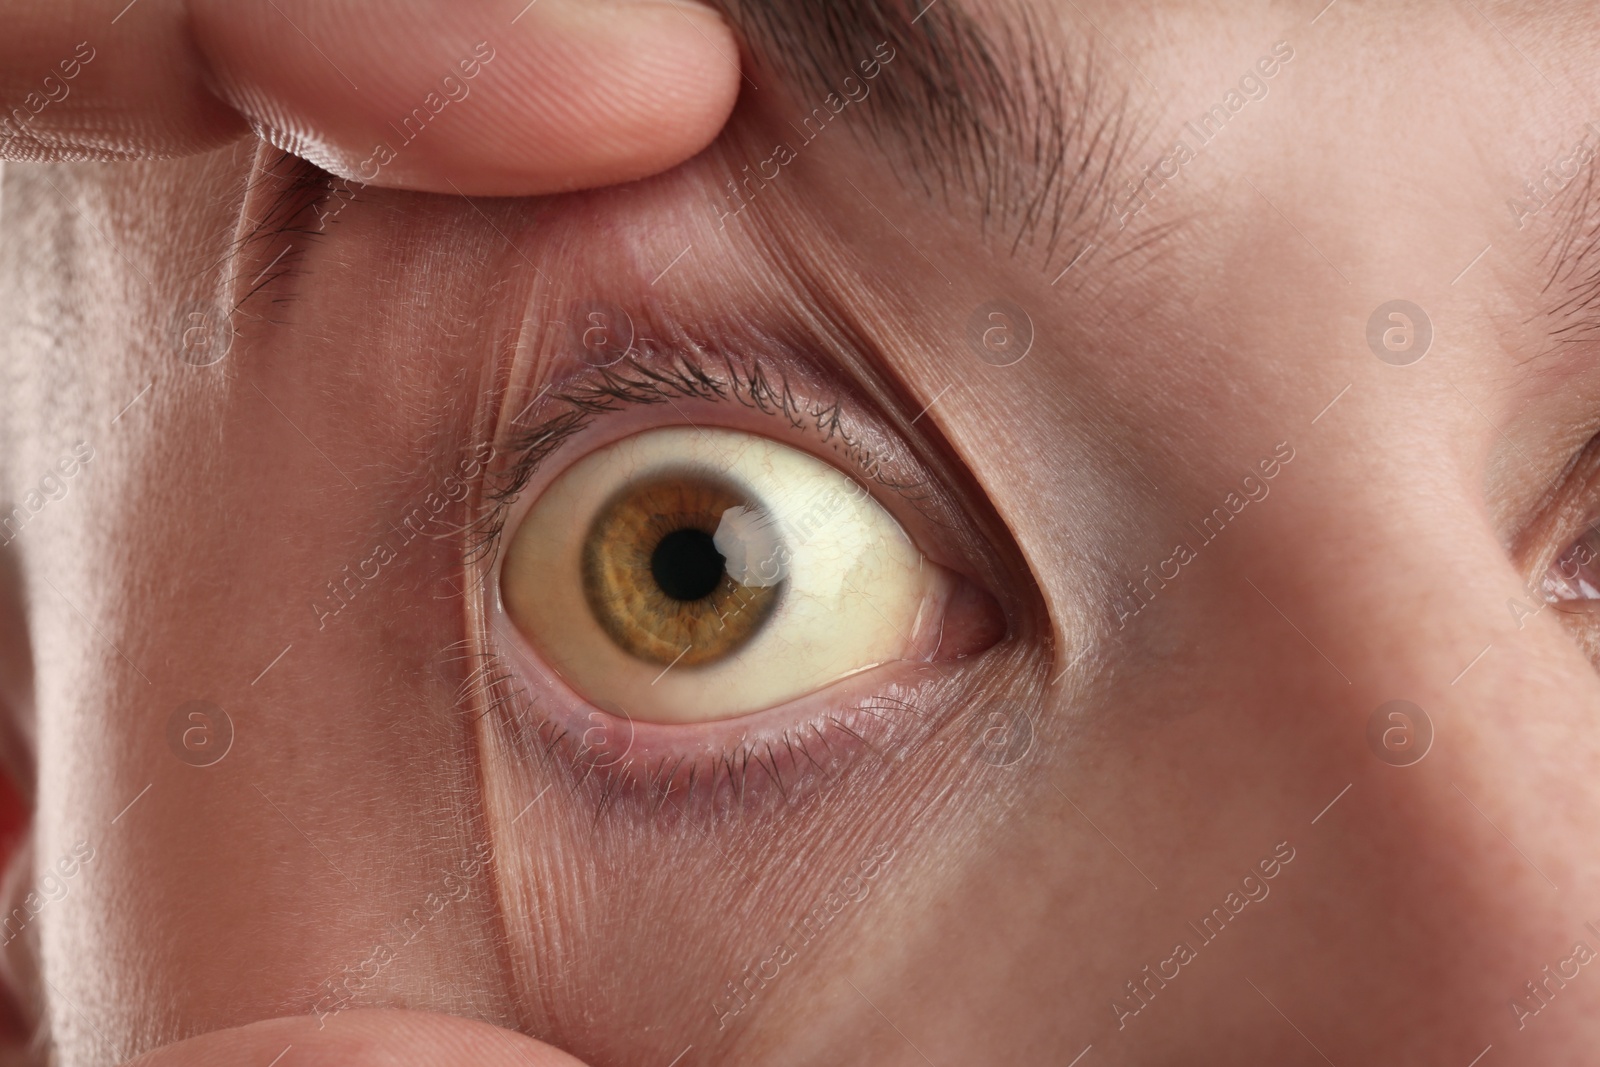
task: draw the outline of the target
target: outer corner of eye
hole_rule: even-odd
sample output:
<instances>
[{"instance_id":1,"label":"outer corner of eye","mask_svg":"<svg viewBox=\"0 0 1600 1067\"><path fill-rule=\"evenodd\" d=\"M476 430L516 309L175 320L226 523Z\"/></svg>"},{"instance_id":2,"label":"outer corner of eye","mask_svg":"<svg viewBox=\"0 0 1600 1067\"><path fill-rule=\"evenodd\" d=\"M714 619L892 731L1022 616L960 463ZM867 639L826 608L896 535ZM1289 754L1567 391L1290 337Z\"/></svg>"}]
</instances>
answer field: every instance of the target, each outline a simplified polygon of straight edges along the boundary
<instances>
[{"instance_id":1,"label":"outer corner of eye","mask_svg":"<svg viewBox=\"0 0 1600 1067\"><path fill-rule=\"evenodd\" d=\"M597 706L623 708L632 719L665 723L703 722L754 713L806 696L854 674L897 662L960 659L983 651L1005 636L1007 624L993 596L975 582L928 559L870 490L821 458L757 434L723 429L669 427L644 431L600 448L569 466L536 497L510 538L500 577L501 603L521 635L580 696Z\"/></svg>"}]
</instances>

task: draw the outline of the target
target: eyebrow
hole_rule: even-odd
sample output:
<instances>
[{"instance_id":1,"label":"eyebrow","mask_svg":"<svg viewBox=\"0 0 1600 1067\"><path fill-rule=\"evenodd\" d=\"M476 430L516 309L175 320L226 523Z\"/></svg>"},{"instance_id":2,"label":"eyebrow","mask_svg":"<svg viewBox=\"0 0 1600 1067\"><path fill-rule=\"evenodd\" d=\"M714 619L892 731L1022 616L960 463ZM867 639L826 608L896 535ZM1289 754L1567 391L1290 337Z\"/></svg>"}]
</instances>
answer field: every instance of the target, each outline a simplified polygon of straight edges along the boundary
<instances>
[{"instance_id":1,"label":"eyebrow","mask_svg":"<svg viewBox=\"0 0 1600 1067\"><path fill-rule=\"evenodd\" d=\"M228 310L229 317L239 315L257 294L281 281L298 276L310 246L329 235L320 225L314 227L318 206L332 193L334 180L331 174L285 150L272 155L264 154L245 181L243 203L261 202L261 215L229 243L212 270L225 278L232 274L242 283ZM279 307L293 302L293 293L275 296L270 303ZM250 316L276 322L271 316Z\"/></svg>"},{"instance_id":2,"label":"eyebrow","mask_svg":"<svg viewBox=\"0 0 1600 1067\"><path fill-rule=\"evenodd\" d=\"M1112 176L1135 143L1126 92L1108 97L1091 50L1051 39L1036 17L1020 5L983 27L953 0L720 0L725 14L741 33L759 66L778 72L806 100L834 92L885 41L896 55L873 86L874 105L865 109L857 134L889 139L904 152L924 193L947 199L961 193L977 202L983 227L1010 238L1013 256L1026 247L1038 248L1046 266L1059 257L1080 255L1112 213Z\"/></svg>"},{"instance_id":3,"label":"eyebrow","mask_svg":"<svg viewBox=\"0 0 1600 1067\"><path fill-rule=\"evenodd\" d=\"M1552 264L1541 291L1556 301L1543 312L1551 324L1551 340L1561 344L1600 340L1600 184L1594 171L1600 161L1590 161L1582 188L1562 207L1555 238L1544 258Z\"/></svg>"}]
</instances>

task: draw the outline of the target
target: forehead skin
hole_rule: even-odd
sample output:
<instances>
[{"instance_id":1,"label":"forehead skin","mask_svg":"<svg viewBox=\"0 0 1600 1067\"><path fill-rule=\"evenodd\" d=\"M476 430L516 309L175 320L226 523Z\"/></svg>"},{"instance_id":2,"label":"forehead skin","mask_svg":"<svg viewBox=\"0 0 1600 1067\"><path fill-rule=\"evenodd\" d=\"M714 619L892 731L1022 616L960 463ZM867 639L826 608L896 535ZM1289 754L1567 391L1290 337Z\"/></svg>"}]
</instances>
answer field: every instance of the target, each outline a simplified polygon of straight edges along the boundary
<instances>
[{"instance_id":1,"label":"forehead skin","mask_svg":"<svg viewBox=\"0 0 1600 1067\"><path fill-rule=\"evenodd\" d=\"M5 492L18 500L80 439L96 458L16 542L34 657L40 859L89 841L97 856L41 925L51 1027L64 1064L107 1063L188 1033L312 1009L324 980L360 964L421 906L428 924L361 989L362 1003L455 1011L526 1029L598 1064L699 1063L1066 1062L1092 1043L1091 1063L1467 1063L1489 1043L1510 1062L1555 1062L1592 1048L1600 983L1571 982L1522 1030L1507 1002L1583 939L1598 875L1585 832L1598 817L1595 671L1549 612L1520 627L1506 606L1527 576L1509 555L1551 480L1600 425L1592 345L1553 345L1542 257L1559 236L1560 203L1518 224L1504 202L1583 137L1598 87L1585 59L1595 31L1575 8L1540 19L1487 4L1389 10L1345 0L1329 7L1038 5L1033 23L1064 56L1094 55L1104 109L1127 97L1129 137L1109 180L1125 187L1285 40L1294 54L1122 229L1115 214L1056 252L993 223L961 187L930 195L899 157L844 129L815 139L733 220L720 187L763 159L810 107L764 62L724 142L673 173L623 189L521 204L364 192L316 246L288 303L256 302L226 360L199 370L174 358L174 313L201 297L239 224L253 145L190 161L112 168L7 168ZM979 487L1020 554L994 551L984 573L1041 609L960 694L935 694L944 728L864 766L810 806L658 831L603 815L568 782L469 715L458 692L470 669L456 544L423 539L322 629L306 605L470 448L525 321L581 298L668 311L678 320L870 340L849 357L906 394L889 405L905 425L921 410ZM859 862L886 845L893 854L867 895L724 1029L711 1005ZM204 772L172 759L165 735L172 708L198 698L230 709L237 748ZM1436 748L1404 770L1375 761L1365 738L1372 709L1400 697L1429 711ZM1373 309L1395 298L1420 304L1434 326L1433 350L1408 368L1376 360L1365 336ZM1025 311L1036 341L1021 364L994 368L967 344L968 320L997 298ZM1021 708L1037 725L1026 759L999 768L973 756L974 723ZM1294 457L1214 541L1191 529L1282 444ZM1213 942L1193 929L1284 841L1294 856ZM429 901L480 843L494 846L499 874L434 912ZM1125 626L1118 608L1181 538L1200 549ZM1201 947L1177 978L1130 993L1183 939Z\"/></svg>"}]
</instances>

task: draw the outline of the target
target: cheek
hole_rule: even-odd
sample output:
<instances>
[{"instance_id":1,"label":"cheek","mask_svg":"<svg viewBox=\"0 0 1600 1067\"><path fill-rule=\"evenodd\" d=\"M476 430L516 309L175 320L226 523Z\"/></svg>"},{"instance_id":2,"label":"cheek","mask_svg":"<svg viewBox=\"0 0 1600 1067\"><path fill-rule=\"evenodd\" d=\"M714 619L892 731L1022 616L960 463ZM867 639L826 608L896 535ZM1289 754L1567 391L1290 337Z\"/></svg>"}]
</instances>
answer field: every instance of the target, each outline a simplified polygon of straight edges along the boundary
<instances>
[{"instance_id":1,"label":"cheek","mask_svg":"<svg viewBox=\"0 0 1600 1067\"><path fill-rule=\"evenodd\" d=\"M126 1050L179 1035L149 1029L168 1004L185 1003L184 1026L209 1029L285 1012L309 1012L325 982L353 969L431 893L450 898L443 879L468 852L478 784L457 692L467 671L454 649L463 636L459 539L420 536L402 545L375 580L344 588L348 604L321 630L313 607L344 577L461 458L449 444L465 436L449 410L460 368L478 356L476 342L430 347L428 360L393 361L430 327L382 315L390 293L429 285L417 277L353 278L338 270L312 275L297 305L304 332L285 327L237 338L225 362L166 380L175 358L169 308L112 305L113 286L87 261L59 284L134 328L114 342L86 330L74 346L74 375L106 386L58 397L86 425L106 425L153 378L164 384L132 405L96 445L98 458L73 481L71 497L38 516L51 524L30 560L57 585L65 610L32 617L39 731L40 826L83 827L95 859L46 912L52 983L73 1003L119 1005L95 1019L107 1039ZM211 199L131 187L110 169L77 195L108 203L117 220L95 220L154 277L186 277L223 247L196 247L194 234L234 232ZM482 881L430 917L427 932L366 983L367 1002L391 1001L398 988L426 988L431 972L468 975L484 1000L496 999L490 894ZM173 733L173 714L188 701L207 701L230 717L234 744L215 765L197 766ZM224 155L148 166L178 189L242 188L247 174L220 168ZM420 451L410 411L423 397L446 412L432 421L440 436ZM91 1062L104 1056L94 1032L63 1036L66 1062ZM19 404L5 416L39 442L55 439L42 417ZM469 996L441 993L431 1007L479 1015ZM50 858L69 852L73 839L46 834L39 851ZM142 244L146 226L172 234L170 247ZM386 243L365 253L402 274ZM156 403L172 403L170 417L151 418Z\"/></svg>"}]
</instances>

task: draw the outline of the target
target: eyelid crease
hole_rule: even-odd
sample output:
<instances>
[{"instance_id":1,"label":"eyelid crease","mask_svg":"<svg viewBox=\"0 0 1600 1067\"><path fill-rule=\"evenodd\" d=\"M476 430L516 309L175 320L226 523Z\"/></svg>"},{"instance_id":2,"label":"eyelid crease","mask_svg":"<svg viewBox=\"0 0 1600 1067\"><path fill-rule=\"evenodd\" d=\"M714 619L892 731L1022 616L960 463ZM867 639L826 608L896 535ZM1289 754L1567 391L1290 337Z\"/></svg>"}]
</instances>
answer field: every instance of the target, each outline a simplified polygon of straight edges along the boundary
<instances>
[{"instance_id":1,"label":"eyelid crease","mask_svg":"<svg viewBox=\"0 0 1600 1067\"><path fill-rule=\"evenodd\" d=\"M1550 485L1532 507L1529 518L1508 540L1508 552L1530 591L1544 572L1574 541L1589 532L1600 532L1600 434L1596 434L1550 479Z\"/></svg>"}]
</instances>

